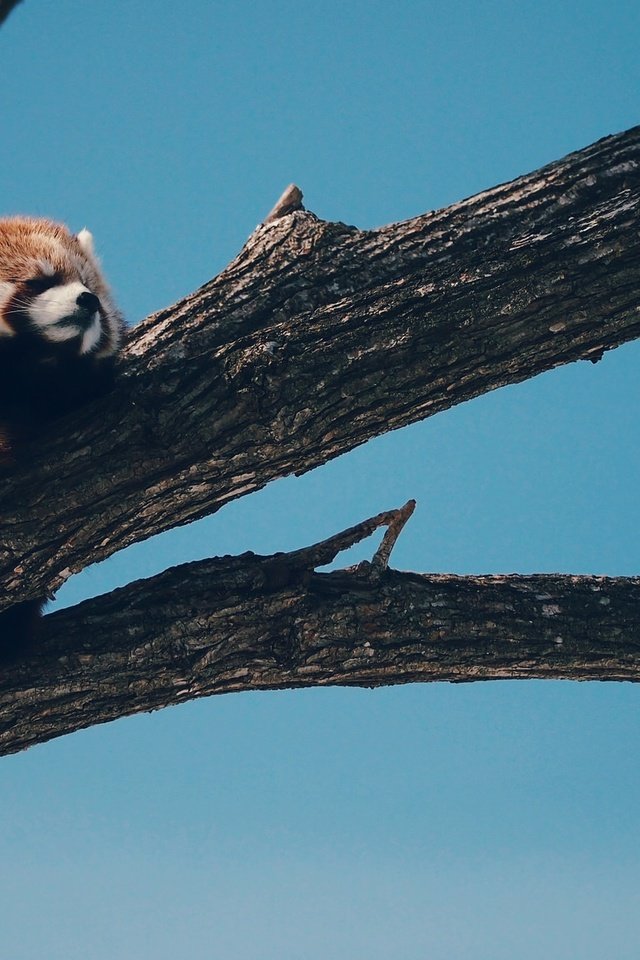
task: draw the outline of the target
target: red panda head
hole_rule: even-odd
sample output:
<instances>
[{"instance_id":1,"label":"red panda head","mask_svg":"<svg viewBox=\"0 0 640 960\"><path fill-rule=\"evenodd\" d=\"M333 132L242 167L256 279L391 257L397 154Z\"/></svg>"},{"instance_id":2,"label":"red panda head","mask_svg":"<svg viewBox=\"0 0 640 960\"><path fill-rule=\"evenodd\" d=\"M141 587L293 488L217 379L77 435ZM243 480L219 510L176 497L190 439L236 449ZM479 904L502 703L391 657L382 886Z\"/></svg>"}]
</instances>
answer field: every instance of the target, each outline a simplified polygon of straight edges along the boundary
<instances>
[{"instance_id":1,"label":"red panda head","mask_svg":"<svg viewBox=\"0 0 640 960\"><path fill-rule=\"evenodd\" d=\"M91 234L85 229L75 236L65 227L46 219L16 218L0 220L0 346L5 338L19 338L37 347L39 353L54 355L59 351L98 358L113 356L118 350L122 329L122 317L114 304L94 253Z\"/></svg>"}]
</instances>

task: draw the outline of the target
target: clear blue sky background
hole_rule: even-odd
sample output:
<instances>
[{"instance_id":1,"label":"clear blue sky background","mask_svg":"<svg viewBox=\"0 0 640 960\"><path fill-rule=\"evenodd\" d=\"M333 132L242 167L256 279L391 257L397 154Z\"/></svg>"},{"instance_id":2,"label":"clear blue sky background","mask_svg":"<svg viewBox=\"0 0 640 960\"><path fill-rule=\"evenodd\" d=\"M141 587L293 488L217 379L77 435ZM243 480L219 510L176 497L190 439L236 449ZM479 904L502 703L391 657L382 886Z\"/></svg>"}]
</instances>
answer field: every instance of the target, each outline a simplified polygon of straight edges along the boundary
<instances>
[{"instance_id":1,"label":"clear blue sky background","mask_svg":"<svg viewBox=\"0 0 640 960\"><path fill-rule=\"evenodd\" d=\"M639 690L629 685L520 682L457 686L416 685L375 691L331 690L238 695L193 703L79 733L0 761L0 954L8 960L173 960L177 957L249 960L541 960L637 960L640 948ZM376 2L276 2L25 0L0 31L0 210L48 215L91 230L119 299L131 323L189 292L224 267L291 179L302 187L307 205L322 217L369 228L449 204L639 122L639 5L634 2ZM267 552L305 545L415 495L420 506L394 553L395 566L422 571L639 573L638 343L591 363L580 363L482 398L375 442L303 478L284 480L200 523L138 546L69 582L59 599L68 604L186 559L249 549Z\"/></svg>"}]
</instances>

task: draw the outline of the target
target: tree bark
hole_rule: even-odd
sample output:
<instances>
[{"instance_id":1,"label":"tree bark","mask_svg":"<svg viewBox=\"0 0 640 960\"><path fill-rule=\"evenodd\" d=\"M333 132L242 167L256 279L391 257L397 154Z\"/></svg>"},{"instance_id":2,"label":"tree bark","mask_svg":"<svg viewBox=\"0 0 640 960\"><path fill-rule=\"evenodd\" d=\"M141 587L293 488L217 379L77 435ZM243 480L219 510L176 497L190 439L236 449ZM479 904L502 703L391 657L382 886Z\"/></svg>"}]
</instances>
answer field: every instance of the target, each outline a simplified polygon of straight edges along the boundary
<instances>
[{"instance_id":1,"label":"tree bark","mask_svg":"<svg viewBox=\"0 0 640 960\"><path fill-rule=\"evenodd\" d=\"M386 569L388 551L383 544L371 563L331 573L316 573L314 567L330 562L339 551L386 522L397 536L398 512L389 512L308 549L265 557L248 554L187 564L44 618L45 633L33 654L0 671L0 753L10 753L84 727L195 698L226 692L330 685L375 686L416 681L462 681L523 678L640 680L640 639L637 613L640 603L640 579L556 575L468 577L403 573Z\"/></svg>"},{"instance_id":2,"label":"tree bark","mask_svg":"<svg viewBox=\"0 0 640 960\"><path fill-rule=\"evenodd\" d=\"M115 394L58 426L56 434L26 452L23 465L4 480L0 494L0 557L1 607L57 588L69 575L127 545L212 512L280 476L307 471L381 433L425 417L477 395L578 358L598 359L603 351L639 335L640 219L640 127L597 143L543 169L443 210L373 231L324 222L299 209L273 218L254 233L239 256L221 275L179 303L147 319L131 333Z\"/></svg>"},{"instance_id":3,"label":"tree bark","mask_svg":"<svg viewBox=\"0 0 640 960\"><path fill-rule=\"evenodd\" d=\"M597 361L603 351L640 335L640 127L598 143L541 170L439 212L370 232L321 221L301 208L299 192L291 188L224 273L178 304L147 319L133 331L122 359L118 388L110 397L79 412L25 452L22 464L4 477L0 491L0 607L37 595L121 547L208 513L278 477L306 471L369 439L487 391L581 357ZM190 564L45 618L41 644L0 671L0 749L7 753L93 723L213 693L298 686L529 677L637 680L639 580L565 576L501 577L420 576L386 569L394 539L411 509L409 505L293 555L227 557ZM324 575L315 571L346 545L384 523L390 528L372 564Z\"/></svg>"}]
</instances>

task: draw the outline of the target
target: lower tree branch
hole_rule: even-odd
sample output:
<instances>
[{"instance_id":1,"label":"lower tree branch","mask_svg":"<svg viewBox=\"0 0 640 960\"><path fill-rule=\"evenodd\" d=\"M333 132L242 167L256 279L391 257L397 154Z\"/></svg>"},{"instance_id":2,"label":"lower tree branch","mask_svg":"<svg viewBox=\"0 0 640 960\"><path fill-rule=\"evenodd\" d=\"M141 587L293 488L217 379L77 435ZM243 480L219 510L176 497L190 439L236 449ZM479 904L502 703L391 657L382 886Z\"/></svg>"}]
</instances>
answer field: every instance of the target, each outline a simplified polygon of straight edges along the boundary
<instances>
[{"instance_id":1,"label":"lower tree branch","mask_svg":"<svg viewBox=\"0 0 640 960\"><path fill-rule=\"evenodd\" d=\"M196 698L225 692L333 685L375 686L420 681L463 681L516 678L550 678L614 680L640 680L640 642L637 625L640 579L550 575L466 577L404 573L386 569L387 547L381 547L372 563L330 573L316 573L314 567L329 563L337 553L385 523L394 531L412 507L411 503L401 511L390 511L314 546L282 555L225 557L187 564L44 618L44 638L32 655L3 667L0 677L0 753L9 753L94 724Z\"/></svg>"}]
</instances>

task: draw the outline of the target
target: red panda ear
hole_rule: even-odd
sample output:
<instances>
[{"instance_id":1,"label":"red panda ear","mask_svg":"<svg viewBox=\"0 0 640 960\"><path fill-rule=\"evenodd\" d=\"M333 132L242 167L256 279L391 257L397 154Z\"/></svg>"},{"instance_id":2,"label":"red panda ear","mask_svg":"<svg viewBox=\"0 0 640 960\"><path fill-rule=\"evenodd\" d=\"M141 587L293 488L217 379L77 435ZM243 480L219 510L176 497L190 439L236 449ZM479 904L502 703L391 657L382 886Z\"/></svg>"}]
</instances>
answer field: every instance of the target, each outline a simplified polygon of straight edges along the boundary
<instances>
[{"instance_id":1,"label":"red panda ear","mask_svg":"<svg viewBox=\"0 0 640 960\"><path fill-rule=\"evenodd\" d=\"M92 234L88 229L84 228L77 234L77 239L85 254L89 257L95 257L95 254Z\"/></svg>"}]
</instances>

